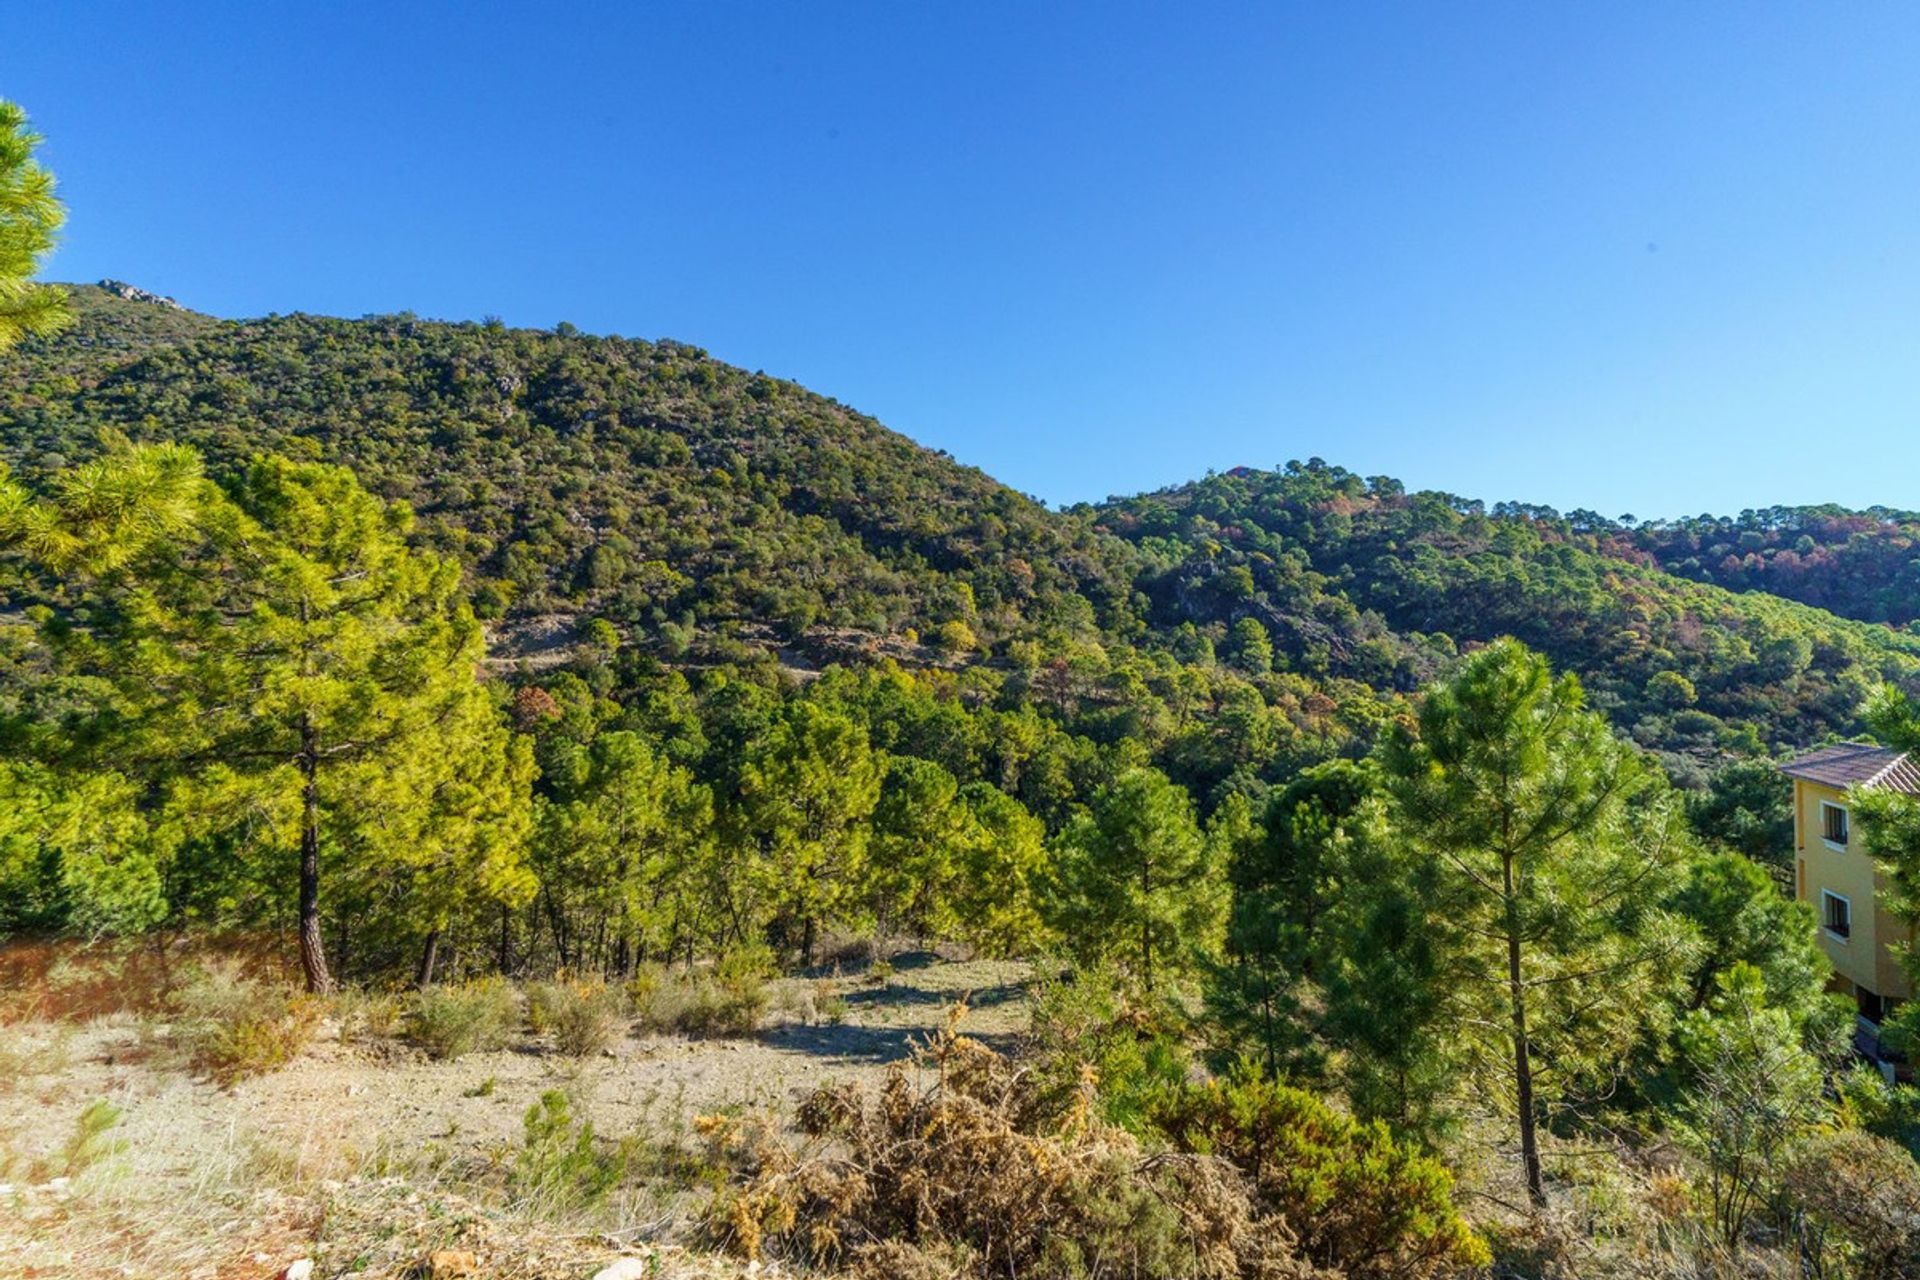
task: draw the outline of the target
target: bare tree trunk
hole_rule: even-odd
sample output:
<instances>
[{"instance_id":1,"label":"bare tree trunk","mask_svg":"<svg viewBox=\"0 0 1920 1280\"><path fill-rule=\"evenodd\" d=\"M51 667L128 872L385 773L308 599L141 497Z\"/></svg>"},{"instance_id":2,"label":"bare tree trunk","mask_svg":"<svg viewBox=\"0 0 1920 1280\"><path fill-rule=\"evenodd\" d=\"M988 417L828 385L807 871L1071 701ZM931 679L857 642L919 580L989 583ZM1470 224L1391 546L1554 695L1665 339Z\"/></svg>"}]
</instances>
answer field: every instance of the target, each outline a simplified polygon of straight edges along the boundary
<instances>
[{"instance_id":1,"label":"bare tree trunk","mask_svg":"<svg viewBox=\"0 0 1920 1280\"><path fill-rule=\"evenodd\" d=\"M432 983L437 960L442 931L437 927L429 931L416 971L416 986L423 989Z\"/></svg>"},{"instance_id":2,"label":"bare tree trunk","mask_svg":"<svg viewBox=\"0 0 1920 1280\"><path fill-rule=\"evenodd\" d=\"M563 969L568 968L571 962L568 939L562 913L555 897L548 886L543 884L539 892L547 907L550 928L553 933L559 966Z\"/></svg>"},{"instance_id":3,"label":"bare tree trunk","mask_svg":"<svg viewBox=\"0 0 1920 1280\"><path fill-rule=\"evenodd\" d=\"M300 766L304 781L298 897L298 920L300 955L306 987L309 993L323 995L332 993L335 985L327 964L319 910L319 850L317 781L318 759L317 737L310 717L302 716Z\"/></svg>"},{"instance_id":4,"label":"bare tree trunk","mask_svg":"<svg viewBox=\"0 0 1920 1280\"><path fill-rule=\"evenodd\" d=\"M1507 961L1517 1105L1523 1164L1529 1197L1535 1207L1545 1207L1547 1203L1537 1137L1526 1005L1521 963L1521 943L1512 856L1502 859L1506 902Z\"/></svg>"}]
</instances>

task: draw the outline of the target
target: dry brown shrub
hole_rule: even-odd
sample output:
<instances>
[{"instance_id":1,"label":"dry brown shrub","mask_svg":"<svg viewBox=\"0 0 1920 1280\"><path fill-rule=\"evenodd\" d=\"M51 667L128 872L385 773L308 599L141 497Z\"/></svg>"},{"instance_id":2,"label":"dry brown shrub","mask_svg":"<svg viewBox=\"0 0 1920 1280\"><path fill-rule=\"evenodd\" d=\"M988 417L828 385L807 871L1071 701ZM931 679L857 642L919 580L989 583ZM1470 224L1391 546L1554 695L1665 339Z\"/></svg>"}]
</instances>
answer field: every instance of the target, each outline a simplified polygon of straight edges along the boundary
<instances>
[{"instance_id":1,"label":"dry brown shrub","mask_svg":"<svg viewBox=\"0 0 1920 1280\"><path fill-rule=\"evenodd\" d=\"M1248 1280L1294 1280L1319 1274L1295 1255L1285 1223L1258 1211L1245 1179L1227 1162L1198 1155L1150 1154L1130 1135L1097 1120L1089 1082L1064 1116L1042 1105L1026 1071L990 1049L955 1033L950 1022L909 1064L895 1068L876 1092L841 1085L817 1089L803 1101L797 1120L810 1141L800 1151L780 1141L769 1126L712 1116L698 1123L718 1161L737 1176L709 1208L707 1235L750 1257L777 1256L852 1269L864 1276L957 1277L1242 1277Z\"/></svg>"}]
</instances>

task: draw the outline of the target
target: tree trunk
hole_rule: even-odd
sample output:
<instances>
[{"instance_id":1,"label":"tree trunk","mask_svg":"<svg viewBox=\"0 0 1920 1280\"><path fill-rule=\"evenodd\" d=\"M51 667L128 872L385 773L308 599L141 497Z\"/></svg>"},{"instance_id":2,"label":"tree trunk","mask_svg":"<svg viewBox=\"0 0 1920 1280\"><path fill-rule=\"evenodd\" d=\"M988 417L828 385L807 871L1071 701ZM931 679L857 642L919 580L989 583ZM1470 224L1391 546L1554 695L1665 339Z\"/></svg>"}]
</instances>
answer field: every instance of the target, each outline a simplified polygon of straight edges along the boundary
<instances>
[{"instance_id":1,"label":"tree trunk","mask_svg":"<svg viewBox=\"0 0 1920 1280\"><path fill-rule=\"evenodd\" d=\"M318 995L332 994L335 985L327 964L319 910L319 849L317 780L318 758L317 737L310 718L302 716L300 766L304 780L298 899L298 920L300 955L307 992Z\"/></svg>"},{"instance_id":2,"label":"tree trunk","mask_svg":"<svg viewBox=\"0 0 1920 1280\"><path fill-rule=\"evenodd\" d=\"M1511 1012L1516 1095L1523 1164L1529 1197L1534 1207L1543 1208L1547 1204L1537 1138L1525 996L1521 963L1521 942L1511 856L1502 860L1506 898L1507 965Z\"/></svg>"},{"instance_id":3,"label":"tree trunk","mask_svg":"<svg viewBox=\"0 0 1920 1280\"><path fill-rule=\"evenodd\" d=\"M540 894L546 906L560 968L565 969L569 967L571 962L568 938L562 913L556 899L549 886L543 884L540 889Z\"/></svg>"},{"instance_id":4,"label":"tree trunk","mask_svg":"<svg viewBox=\"0 0 1920 1280\"><path fill-rule=\"evenodd\" d=\"M1143 981L1145 990L1150 994L1153 990L1152 943L1151 932L1151 860L1142 858L1140 880L1142 917L1141 930Z\"/></svg>"},{"instance_id":5,"label":"tree trunk","mask_svg":"<svg viewBox=\"0 0 1920 1280\"><path fill-rule=\"evenodd\" d=\"M512 958L511 909L502 902L500 910L501 924L498 944L497 967L500 974L504 977L510 973Z\"/></svg>"},{"instance_id":6,"label":"tree trunk","mask_svg":"<svg viewBox=\"0 0 1920 1280\"><path fill-rule=\"evenodd\" d=\"M802 942L802 968L808 968L812 967L816 936L816 923L815 918L811 913L804 918Z\"/></svg>"},{"instance_id":7,"label":"tree trunk","mask_svg":"<svg viewBox=\"0 0 1920 1280\"><path fill-rule=\"evenodd\" d=\"M442 931L438 928L433 928L428 935L416 970L416 986L423 989L430 985L433 979Z\"/></svg>"}]
</instances>

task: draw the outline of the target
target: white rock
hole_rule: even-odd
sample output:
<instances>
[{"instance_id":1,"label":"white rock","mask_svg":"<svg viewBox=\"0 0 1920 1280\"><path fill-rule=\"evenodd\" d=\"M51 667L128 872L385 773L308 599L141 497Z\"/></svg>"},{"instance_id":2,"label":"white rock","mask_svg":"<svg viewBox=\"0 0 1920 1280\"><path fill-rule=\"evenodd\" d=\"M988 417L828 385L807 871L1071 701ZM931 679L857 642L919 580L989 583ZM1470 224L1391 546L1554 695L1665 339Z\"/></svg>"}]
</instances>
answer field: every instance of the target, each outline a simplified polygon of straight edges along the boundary
<instances>
[{"instance_id":1,"label":"white rock","mask_svg":"<svg viewBox=\"0 0 1920 1280\"><path fill-rule=\"evenodd\" d=\"M647 1280L650 1275L648 1258L643 1257L622 1257L594 1274L591 1280Z\"/></svg>"},{"instance_id":2,"label":"white rock","mask_svg":"<svg viewBox=\"0 0 1920 1280\"><path fill-rule=\"evenodd\" d=\"M288 1265L280 1275L280 1280L309 1280L313 1272L314 1264L310 1258L301 1258Z\"/></svg>"}]
</instances>

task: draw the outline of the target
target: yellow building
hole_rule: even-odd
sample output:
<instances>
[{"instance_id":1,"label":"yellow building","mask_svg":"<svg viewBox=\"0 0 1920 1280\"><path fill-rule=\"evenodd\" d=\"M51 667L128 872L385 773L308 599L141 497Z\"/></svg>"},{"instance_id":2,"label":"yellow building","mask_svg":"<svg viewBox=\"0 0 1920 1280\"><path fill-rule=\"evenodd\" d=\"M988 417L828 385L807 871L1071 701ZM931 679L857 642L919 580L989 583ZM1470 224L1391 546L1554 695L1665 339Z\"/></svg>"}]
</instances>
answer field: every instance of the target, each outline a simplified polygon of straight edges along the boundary
<instances>
[{"instance_id":1,"label":"yellow building","mask_svg":"<svg viewBox=\"0 0 1920 1280\"><path fill-rule=\"evenodd\" d=\"M1795 879L1797 897L1813 905L1818 925L1817 938L1832 961L1842 988L1855 996L1861 1018L1877 1026L1891 1004L1911 997L1908 976L1890 946L1914 941L1914 929L1882 906L1883 878L1852 815L1849 794L1862 789L1884 788L1920 795L1920 766L1901 752L1868 744L1844 743L1806 753L1781 767L1794 785Z\"/></svg>"}]
</instances>

